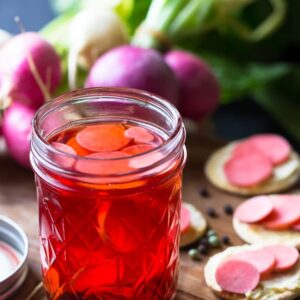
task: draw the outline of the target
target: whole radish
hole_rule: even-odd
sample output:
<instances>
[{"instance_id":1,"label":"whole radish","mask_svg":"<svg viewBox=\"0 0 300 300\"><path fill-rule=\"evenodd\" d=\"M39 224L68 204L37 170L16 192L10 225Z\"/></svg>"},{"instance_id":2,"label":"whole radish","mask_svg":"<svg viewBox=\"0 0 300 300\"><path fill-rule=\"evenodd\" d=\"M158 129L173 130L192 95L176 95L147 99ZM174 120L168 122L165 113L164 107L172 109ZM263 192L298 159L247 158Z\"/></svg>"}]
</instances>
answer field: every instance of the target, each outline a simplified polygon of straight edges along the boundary
<instances>
[{"instance_id":1,"label":"whole radish","mask_svg":"<svg viewBox=\"0 0 300 300\"><path fill-rule=\"evenodd\" d=\"M91 69L84 87L97 87L101 86L118 87L127 87L140 89L157 94L176 105L178 100L178 88L177 81L174 74L165 62L162 56L156 50L150 49L146 49L128 45L124 46L118 47L107 52L98 59Z\"/></svg>"},{"instance_id":2,"label":"whole radish","mask_svg":"<svg viewBox=\"0 0 300 300\"><path fill-rule=\"evenodd\" d=\"M2 82L0 92L0 101L11 102L6 99L18 99L17 101L23 102L31 107L36 108L40 106L50 97L49 94L55 90L59 83L61 78L61 72L60 59L53 47L37 33L31 32L26 32L18 35L10 39L0 50L0 77Z\"/></svg>"},{"instance_id":3,"label":"whole radish","mask_svg":"<svg viewBox=\"0 0 300 300\"><path fill-rule=\"evenodd\" d=\"M220 93L220 89L219 84L213 72L209 66L199 58L189 52L176 50L168 52L165 56L165 60L175 74L179 83L180 95L179 106L179 110L183 116L197 121L202 119L214 111L218 104Z\"/></svg>"},{"instance_id":4,"label":"whole radish","mask_svg":"<svg viewBox=\"0 0 300 300\"><path fill-rule=\"evenodd\" d=\"M10 106L4 113L2 128L3 134L9 154L21 165L27 168L30 168L29 157L30 146L31 128L31 123L35 113L35 110L26 106L25 104L18 102L13 102Z\"/></svg>"}]
</instances>

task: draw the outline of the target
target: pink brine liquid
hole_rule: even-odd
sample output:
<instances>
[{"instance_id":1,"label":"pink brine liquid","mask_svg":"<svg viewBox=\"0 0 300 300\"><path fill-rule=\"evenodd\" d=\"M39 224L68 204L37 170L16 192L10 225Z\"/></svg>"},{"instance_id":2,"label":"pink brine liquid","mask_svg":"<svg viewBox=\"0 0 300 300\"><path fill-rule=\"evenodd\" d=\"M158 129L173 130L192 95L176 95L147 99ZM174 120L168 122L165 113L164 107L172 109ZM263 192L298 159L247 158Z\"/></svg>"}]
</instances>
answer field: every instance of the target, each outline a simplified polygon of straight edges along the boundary
<instances>
[{"instance_id":1,"label":"pink brine liquid","mask_svg":"<svg viewBox=\"0 0 300 300\"><path fill-rule=\"evenodd\" d=\"M69 169L94 175L94 178L79 177L78 180L69 180L56 174L47 174L54 180L55 184L37 177L39 208L41 251L43 280L49 299L94 299L169 300L175 296L179 257L179 215L181 199L181 171L174 165L156 166L151 174L133 178L129 176L119 182L118 177L106 179L104 174L133 172L139 168L151 165L162 154L150 151L163 143L166 138L163 134L142 126L125 123L99 123L83 126L73 127L60 132L48 140L57 150L71 154L67 157L53 157L62 165ZM140 155L149 151L149 155ZM82 161L82 157L91 158ZM103 177L97 179L97 174Z\"/></svg>"}]
</instances>

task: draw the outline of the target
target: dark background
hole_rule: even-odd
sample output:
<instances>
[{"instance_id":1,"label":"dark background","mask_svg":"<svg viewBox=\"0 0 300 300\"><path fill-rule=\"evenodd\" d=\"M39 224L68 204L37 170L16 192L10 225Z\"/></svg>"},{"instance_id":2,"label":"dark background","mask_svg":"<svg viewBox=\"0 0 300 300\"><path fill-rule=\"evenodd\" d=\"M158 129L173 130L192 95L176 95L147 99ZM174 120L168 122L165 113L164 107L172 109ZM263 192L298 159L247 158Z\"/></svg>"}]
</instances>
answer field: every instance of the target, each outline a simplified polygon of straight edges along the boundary
<instances>
[{"instance_id":1,"label":"dark background","mask_svg":"<svg viewBox=\"0 0 300 300\"><path fill-rule=\"evenodd\" d=\"M250 99L243 99L239 102L236 102L226 106L222 106L213 116L216 132L216 134L222 138L230 140L240 138L253 133L262 132L277 132L286 135L277 125L272 118L255 103ZM0 28L4 29L12 33L18 33L19 31L18 27L14 21L14 16L19 16L27 31L37 31L50 20L55 17L48 0L0 0Z\"/></svg>"}]
</instances>

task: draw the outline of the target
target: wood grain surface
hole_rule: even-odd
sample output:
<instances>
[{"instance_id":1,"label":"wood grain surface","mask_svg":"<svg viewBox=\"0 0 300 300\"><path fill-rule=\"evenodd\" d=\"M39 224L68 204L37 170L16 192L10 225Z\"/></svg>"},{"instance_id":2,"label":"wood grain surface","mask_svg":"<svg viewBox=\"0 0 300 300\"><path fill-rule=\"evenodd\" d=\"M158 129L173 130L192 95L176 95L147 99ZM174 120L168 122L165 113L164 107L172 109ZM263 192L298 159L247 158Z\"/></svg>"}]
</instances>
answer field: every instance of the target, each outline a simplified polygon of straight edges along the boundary
<instances>
[{"instance_id":1,"label":"wood grain surface","mask_svg":"<svg viewBox=\"0 0 300 300\"><path fill-rule=\"evenodd\" d=\"M18 166L6 155L3 149L0 156L0 214L10 217L23 227L29 237L30 243L29 263L30 271L26 281L20 289L13 297L14 300L25 300L30 293L39 282L40 278L40 268L38 244L38 231L37 208L33 175L31 171L22 169ZM231 217L226 215L223 211L224 204L236 206L243 198L224 193L214 188L208 183L203 174L203 165L209 154L223 144L221 142L209 137L195 133L189 135L187 142L188 150L188 160L186 168L184 172L183 197L184 201L192 203L204 212L209 207L214 207L217 211L220 217L214 219L208 218L209 224L221 236L225 234L229 236L233 244L241 244L241 240L234 234L231 224ZM181 251L181 262L178 289L176 300L215 300L216 298L206 286L203 277L203 270L207 257L205 257L199 262L192 261L188 256L186 251ZM203 188L206 188L211 196L206 198L201 196L198 191ZM45 299L42 292L40 292L30 299L42 300Z\"/></svg>"}]
</instances>

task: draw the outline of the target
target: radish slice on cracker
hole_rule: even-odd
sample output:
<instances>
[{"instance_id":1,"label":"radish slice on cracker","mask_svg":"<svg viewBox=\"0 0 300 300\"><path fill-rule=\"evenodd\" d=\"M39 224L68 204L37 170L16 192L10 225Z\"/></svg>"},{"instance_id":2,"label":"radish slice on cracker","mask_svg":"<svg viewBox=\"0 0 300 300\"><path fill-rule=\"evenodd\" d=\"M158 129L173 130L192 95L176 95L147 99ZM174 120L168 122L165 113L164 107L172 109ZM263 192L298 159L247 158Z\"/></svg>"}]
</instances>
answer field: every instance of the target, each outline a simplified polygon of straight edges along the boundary
<instances>
[{"instance_id":1,"label":"radish slice on cracker","mask_svg":"<svg viewBox=\"0 0 300 300\"><path fill-rule=\"evenodd\" d=\"M184 247L189 245L193 243L199 239L205 234L207 227L207 223L205 218L201 212L194 206L190 204L186 203L183 203L182 206L185 211L185 209L189 212L189 226L185 230L181 232L180 241L180 247ZM185 215L185 219L188 214L184 213ZM186 223L187 219L183 222Z\"/></svg>"}]
</instances>

